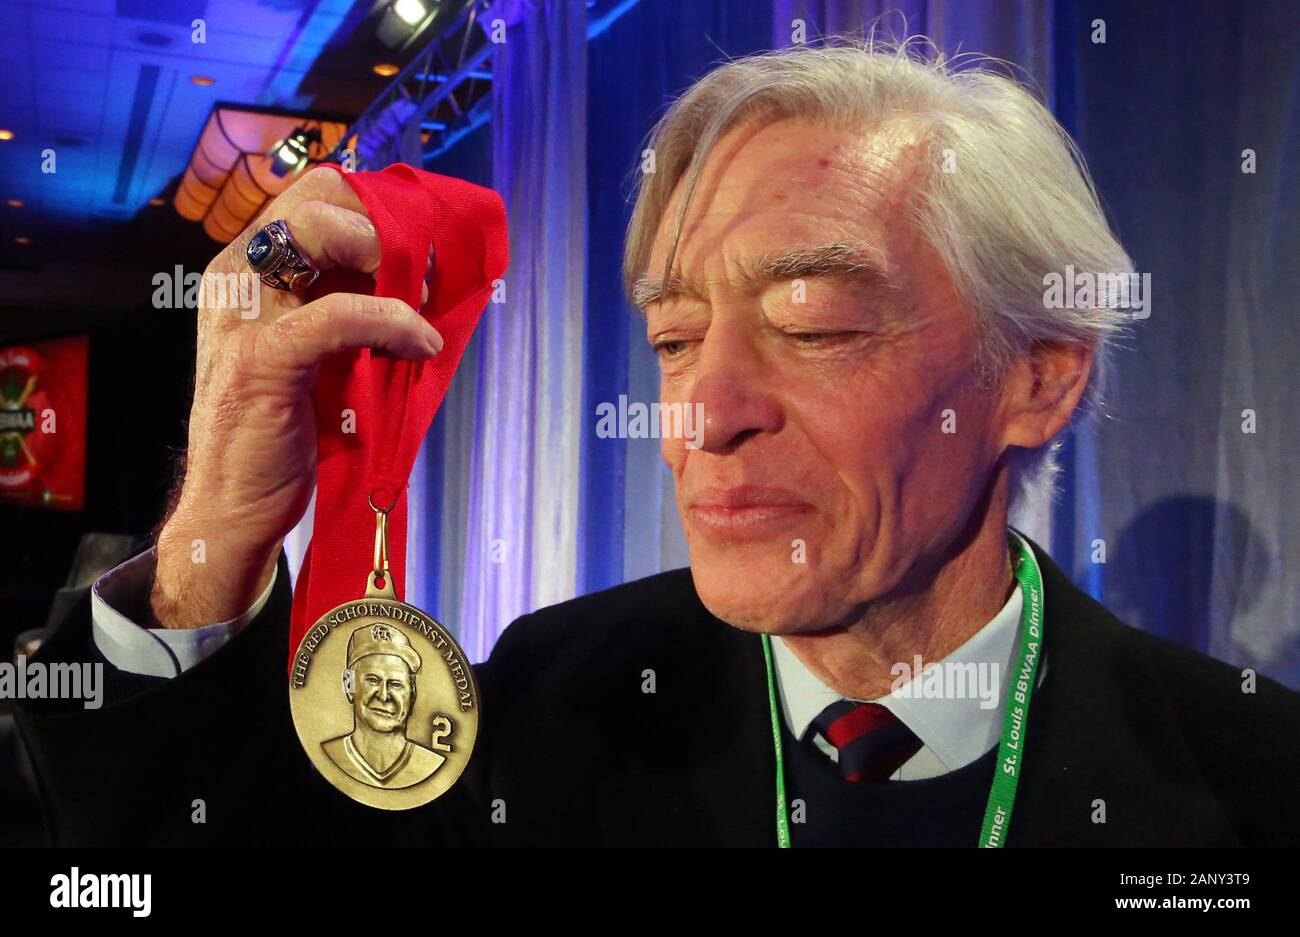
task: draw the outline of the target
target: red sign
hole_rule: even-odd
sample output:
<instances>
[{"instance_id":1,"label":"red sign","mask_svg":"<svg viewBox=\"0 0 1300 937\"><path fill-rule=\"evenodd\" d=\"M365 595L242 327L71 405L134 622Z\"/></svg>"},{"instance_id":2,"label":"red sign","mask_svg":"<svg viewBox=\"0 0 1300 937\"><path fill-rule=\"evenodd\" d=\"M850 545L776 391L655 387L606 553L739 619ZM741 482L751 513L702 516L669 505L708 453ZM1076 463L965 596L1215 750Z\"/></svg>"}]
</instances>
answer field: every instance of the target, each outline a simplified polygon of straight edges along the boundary
<instances>
[{"instance_id":1,"label":"red sign","mask_svg":"<svg viewBox=\"0 0 1300 937\"><path fill-rule=\"evenodd\" d=\"M74 510L84 507L88 342L85 336L0 349L0 502Z\"/></svg>"}]
</instances>

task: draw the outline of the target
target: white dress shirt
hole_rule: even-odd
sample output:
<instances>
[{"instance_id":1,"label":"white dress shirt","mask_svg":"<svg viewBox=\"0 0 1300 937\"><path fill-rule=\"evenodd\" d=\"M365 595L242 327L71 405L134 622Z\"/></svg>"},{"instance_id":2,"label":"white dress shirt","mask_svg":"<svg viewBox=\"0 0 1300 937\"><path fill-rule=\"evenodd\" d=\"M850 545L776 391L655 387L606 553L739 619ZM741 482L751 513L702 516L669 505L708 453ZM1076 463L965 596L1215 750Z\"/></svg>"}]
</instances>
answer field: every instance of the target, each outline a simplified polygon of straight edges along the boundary
<instances>
[{"instance_id":1,"label":"white dress shirt","mask_svg":"<svg viewBox=\"0 0 1300 937\"><path fill-rule=\"evenodd\" d=\"M966 666L968 673L995 675L991 688L985 680L980 693L969 693L951 698L889 694L877 700L913 731L922 742L921 749L890 778L894 780L916 780L935 777L968 765L997 745L1001 731L1008 675L1014 668L1023 598L1018 583L1001 612L938 664L944 667ZM138 608L148 597L156 564L156 555L152 550L131 559L97 579L92 588L92 623L94 642L107 661L124 672L172 678L207 658L260 612L268 600L278 575L277 569L262 595L245 613L233 619L194 629L147 629L132 621L121 609ZM779 700L788 730L797 738L804 738L812 721L825 707L843 698L812 673L779 637L772 640L773 662ZM835 749L814 732L812 741L833 760ZM1046 673L1046 659L1039 667L1039 685ZM933 664L925 661L922 682Z\"/></svg>"},{"instance_id":2,"label":"white dress shirt","mask_svg":"<svg viewBox=\"0 0 1300 937\"><path fill-rule=\"evenodd\" d=\"M148 600L156 566L156 552L151 549L114 568L93 583L91 598L93 640L104 658L118 670L155 677L174 677L211 655L260 612L269 599L278 575L278 566L264 591L246 612L230 620L192 629L146 629L131 620L120 610L138 608Z\"/></svg>"},{"instance_id":3,"label":"white dress shirt","mask_svg":"<svg viewBox=\"0 0 1300 937\"><path fill-rule=\"evenodd\" d=\"M943 669L962 667L968 673L986 677L977 683L978 693L969 691L949 698L924 696L920 692L888 694L874 701L886 707L921 740L922 747L891 776L891 780L918 780L940 776L976 761L999 743L1009 677L1015 666L1023 599L1019 583L997 615L949 655L937 663ZM772 640L773 664L783 714L790 733L801 740L821 710L844 698L820 680L779 637ZM838 757L835 748L813 730L811 741L833 761ZM926 682L932 663L926 660L922 666L922 685ZM1039 686L1046 674L1045 659L1039 666Z\"/></svg>"}]
</instances>

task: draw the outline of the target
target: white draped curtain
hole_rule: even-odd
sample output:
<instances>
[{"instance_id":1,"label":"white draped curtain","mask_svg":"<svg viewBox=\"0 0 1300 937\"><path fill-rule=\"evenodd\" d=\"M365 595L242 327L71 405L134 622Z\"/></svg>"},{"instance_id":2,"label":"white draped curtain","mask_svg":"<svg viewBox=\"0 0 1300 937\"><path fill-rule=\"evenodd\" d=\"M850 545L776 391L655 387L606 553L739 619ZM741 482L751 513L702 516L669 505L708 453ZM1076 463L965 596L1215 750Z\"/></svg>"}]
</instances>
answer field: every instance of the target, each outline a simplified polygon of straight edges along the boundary
<instances>
[{"instance_id":1,"label":"white draped curtain","mask_svg":"<svg viewBox=\"0 0 1300 937\"><path fill-rule=\"evenodd\" d=\"M484 22L500 19L507 28L496 57L492 95L493 183L505 202L511 230L509 269L499 292L486 309L475 340L448 397L443 479L441 606L473 661L484 659L501 631L519 615L575 596L576 584L583 319L586 266L586 5L572 0L513 0L495 5Z\"/></svg>"}]
</instances>

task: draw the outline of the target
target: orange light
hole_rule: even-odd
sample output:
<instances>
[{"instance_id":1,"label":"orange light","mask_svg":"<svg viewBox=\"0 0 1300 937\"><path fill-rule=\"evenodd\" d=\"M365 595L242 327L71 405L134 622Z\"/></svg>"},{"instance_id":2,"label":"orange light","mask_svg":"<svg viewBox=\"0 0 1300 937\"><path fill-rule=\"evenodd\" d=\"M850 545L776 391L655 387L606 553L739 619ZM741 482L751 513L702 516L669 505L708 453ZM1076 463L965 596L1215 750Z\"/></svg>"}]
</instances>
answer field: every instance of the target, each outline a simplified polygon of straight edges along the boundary
<instances>
[{"instance_id":1,"label":"orange light","mask_svg":"<svg viewBox=\"0 0 1300 937\"><path fill-rule=\"evenodd\" d=\"M153 206L161 206L166 204L165 199L156 197L149 200L149 204Z\"/></svg>"},{"instance_id":2,"label":"orange light","mask_svg":"<svg viewBox=\"0 0 1300 937\"><path fill-rule=\"evenodd\" d=\"M11 130L5 129L0 129L0 140L6 141L14 139L14 134Z\"/></svg>"},{"instance_id":3,"label":"orange light","mask_svg":"<svg viewBox=\"0 0 1300 937\"><path fill-rule=\"evenodd\" d=\"M15 243L22 245L27 245L31 243L29 238L24 236L18 236L14 238Z\"/></svg>"},{"instance_id":4,"label":"orange light","mask_svg":"<svg viewBox=\"0 0 1300 937\"><path fill-rule=\"evenodd\" d=\"M17 208L23 207L24 203L23 200L19 199L12 198L7 200L8 207Z\"/></svg>"},{"instance_id":5,"label":"orange light","mask_svg":"<svg viewBox=\"0 0 1300 937\"><path fill-rule=\"evenodd\" d=\"M163 196L182 218L203 223L204 232L224 245L234 239L264 205L294 181L292 176L279 176L271 169L279 157L270 151L306 123L320 127L322 138L319 147L321 153L333 151L347 129L347 123L317 120L299 115L268 114L231 105L219 105L211 113L197 143L189 165L173 195Z\"/></svg>"},{"instance_id":6,"label":"orange light","mask_svg":"<svg viewBox=\"0 0 1300 937\"><path fill-rule=\"evenodd\" d=\"M215 80L212 77L199 75L196 75L191 77L190 81L196 86L205 87L213 85Z\"/></svg>"},{"instance_id":7,"label":"orange light","mask_svg":"<svg viewBox=\"0 0 1300 937\"><path fill-rule=\"evenodd\" d=\"M381 63L373 66L373 72L382 77L391 77L399 73L400 69L396 64L388 63Z\"/></svg>"}]
</instances>

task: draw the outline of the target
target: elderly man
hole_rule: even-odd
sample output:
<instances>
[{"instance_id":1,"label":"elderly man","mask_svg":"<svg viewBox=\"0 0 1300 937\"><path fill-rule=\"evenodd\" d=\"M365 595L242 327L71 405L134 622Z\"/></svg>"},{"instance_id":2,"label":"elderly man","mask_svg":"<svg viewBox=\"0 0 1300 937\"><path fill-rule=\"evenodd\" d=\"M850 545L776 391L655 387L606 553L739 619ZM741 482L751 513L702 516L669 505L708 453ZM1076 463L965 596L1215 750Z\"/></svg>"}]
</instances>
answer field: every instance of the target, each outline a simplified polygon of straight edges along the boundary
<instances>
[{"instance_id":1,"label":"elderly man","mask_svg":"<svg viewBox=\"0 0 1300 937\"><path fill-rule=\"evenodd\" d=\"M463 780L434 805L397 817L352 804L315 777L293 738L283 684L289 592L279 546L309 500L316 436L308 393L319 360L337 349L372 346L415 359L436 355L442 341L411 309L394 300L334 294L310 303L268 291L257 322L202 311L187 476L155 550L98 583L92 606L47 644L48 656L104 658L115 667L114 705L73 717L30 710L23 720L58 842L214 842L340 840L373 830L400 842L808 845L1226 845L1300 842L1300 696L1122 625L1073 585L1040 548L1008 528L1008 511L1024 491L1050 477L1052 441L1078 411L1098 406L1109 344L1126 316L1116 303L1050 308L1044 278L1073 269L1113 275L1131 270L1064 133L1045 109L1011 80L980 70L957 72L912 50L871 46L792 50L733 61L697 82L665 115L652 135L658 171L643 180L629 233L624 274L661 367L663 401L702 404L706 422L699 448L665 440L692 566L536 612L512 624L478 673L485 702L479 748ZM316 170L279 197L249 231L282 218L316 265L374 272L380 256L376 232L340 176ZM246 234L212 263L215 273L243 270ZM199 796L222 823L194 826L188 804ZM207 564L189 562L193 539L207 541ZM174 740L165 763L145 757L165 738ZM139 648L170 647L161 667Z\"/></svg>"},{"instance_id":2,"label":"elderly man","mask_svg":"<svg viewBox=\"0 0 1300 937\"><path fill-rule=\"evenodd\" d=\"M353 731L320 744L330 761L351 778L369 786L390 789L406 788L428 779L444 762L446 757L407 737L407 725L417 698L417 678L423 663L402 630L383 622L358 627L348 639L344 692L353 713Z\"/></svg>"}]
</instances>

